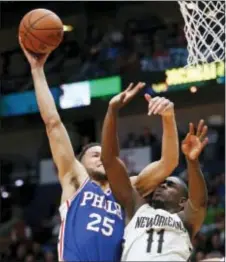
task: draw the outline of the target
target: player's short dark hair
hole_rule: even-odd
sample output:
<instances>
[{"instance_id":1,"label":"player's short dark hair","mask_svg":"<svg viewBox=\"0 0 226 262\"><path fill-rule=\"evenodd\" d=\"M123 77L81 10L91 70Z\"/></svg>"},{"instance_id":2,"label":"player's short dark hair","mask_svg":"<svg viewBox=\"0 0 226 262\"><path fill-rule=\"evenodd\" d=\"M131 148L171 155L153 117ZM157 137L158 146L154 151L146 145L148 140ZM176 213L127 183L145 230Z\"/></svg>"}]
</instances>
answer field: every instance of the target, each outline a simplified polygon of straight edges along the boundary
<instances>
[{"instance_id":1,"label":"player's short dark hair","mask_svg":"<svg viewBox=\"0 0 226 262\"><path fill-rule=\"evenodd\" d=\"M188 187L186 183L185 184L184 180L178 177L178 178L180 181L181 186L182 196L186 198L187 200L188 198Z\"/></svg>"},{"instance_id":2,"label":"player's short dark hair","mask_svg":"<svg viewBox=\"0 0 226 262\"><path fill-rule=\"evenodd\" d=\"M78 156L78 159L80 162L88 149L96 146L101 146L101 144L97 142L92 142L84 146Z\"/></svg>"}]
</instances>

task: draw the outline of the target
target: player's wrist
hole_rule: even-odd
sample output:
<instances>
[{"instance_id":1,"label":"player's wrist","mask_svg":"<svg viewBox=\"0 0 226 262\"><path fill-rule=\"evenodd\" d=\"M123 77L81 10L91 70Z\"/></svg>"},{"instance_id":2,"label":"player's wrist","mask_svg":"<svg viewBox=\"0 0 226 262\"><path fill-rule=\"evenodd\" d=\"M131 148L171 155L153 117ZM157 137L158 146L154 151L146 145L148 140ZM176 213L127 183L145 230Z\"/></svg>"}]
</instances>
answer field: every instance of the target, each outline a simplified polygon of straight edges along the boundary
<instances>
[{"instance_id":1,"label":"player's wrist","mask_svg":"<svg viewBox=\"0 0 226 262\"><path fill-rule=\"evenodd\" d=\"M34 75L39 74L43 74L44 73L44 69L43 66L31 66L31 71L32 75L36 74Z\"/></svg>"},{"instance_id":2,"label":"player's wrist","mask_svg":"<svg viewBox=\"0 0 226 262\"><path fill-rule=\"evenodd\" d=\"M119 106L112 104L109 103L108 110L109 113L114 114L118 114L119 110L120 110Z\"/></svg>"},{"instance_id":3,"label":"player's wrist","mask_svg":"<svg viewBox=\"0 0 226 262\"><path fill-rule=\"evenodd\" d=\"M185 156L187 164L194 165L192 166L197 166L198 168L199 164L199 158L198 157L194 159L192 159L187 156Z\"/></svg>"},{"instance_id":4,"label":"player's wrist","mask_svg":"<svg viewBox=\"0 0 226 262\"><path fill-rule=\"evenodd\" d=\"M162 115L162 119L165 120L173 120L175 117L175 113L173 109L172 111Z\"/></svg>"}]
</instances>

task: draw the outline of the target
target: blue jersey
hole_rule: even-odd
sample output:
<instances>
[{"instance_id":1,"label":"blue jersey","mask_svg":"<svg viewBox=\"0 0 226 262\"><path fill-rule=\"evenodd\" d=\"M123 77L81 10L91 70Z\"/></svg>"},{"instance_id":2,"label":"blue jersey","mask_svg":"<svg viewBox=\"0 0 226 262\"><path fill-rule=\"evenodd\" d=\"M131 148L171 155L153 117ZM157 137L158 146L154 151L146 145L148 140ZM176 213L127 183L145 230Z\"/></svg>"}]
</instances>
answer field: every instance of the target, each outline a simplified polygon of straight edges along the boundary
<instances>
[{"instance_id":1,"label":"blue jersey","mask_svg":"<svg viewBox=\"0 0 226 262\"><path fill-rule=\"evenodd\" d=\"M59 236L58 251L59 261L120 261L122 250L122 245L125 223L125 214L121 207L116 201L109 188L105 193L100 186L88 179L85 182L70 200L68 200L60 207L60 211L62 222Z\"/></svg>"}]
</instances>

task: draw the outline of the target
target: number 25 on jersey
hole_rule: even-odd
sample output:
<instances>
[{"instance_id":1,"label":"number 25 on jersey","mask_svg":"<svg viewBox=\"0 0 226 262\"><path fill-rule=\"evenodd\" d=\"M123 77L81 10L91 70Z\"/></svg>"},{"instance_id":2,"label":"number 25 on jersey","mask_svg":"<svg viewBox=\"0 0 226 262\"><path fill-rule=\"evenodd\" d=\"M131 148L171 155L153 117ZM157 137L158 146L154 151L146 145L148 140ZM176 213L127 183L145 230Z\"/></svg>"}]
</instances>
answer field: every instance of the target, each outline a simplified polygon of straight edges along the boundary
<instances>
[{"instance_id":1,"label":"number 25 on jersey","mask_svg":"<svg viewBox=\"0 0 226 262\"><path fill-rule=\"evenodd\" d=\"M91 218L91 220L87 225L87 230L95 231L96 232L100 232L104 235L107 236L111 236L113 232L113 225L115 224L115 220L111 219L110 219L107 217L101 217L99 214L93 213L89 215L89 218Z\"/></svg>"}]
</instances>

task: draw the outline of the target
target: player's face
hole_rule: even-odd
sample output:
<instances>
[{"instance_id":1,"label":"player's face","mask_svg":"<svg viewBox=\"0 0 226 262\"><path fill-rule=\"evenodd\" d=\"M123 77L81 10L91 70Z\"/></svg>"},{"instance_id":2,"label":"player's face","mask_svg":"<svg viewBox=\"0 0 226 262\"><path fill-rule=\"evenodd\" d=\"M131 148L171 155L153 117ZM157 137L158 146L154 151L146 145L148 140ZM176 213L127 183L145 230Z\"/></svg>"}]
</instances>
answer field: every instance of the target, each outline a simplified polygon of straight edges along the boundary
<instances>
[{"instance_id":1,"label":"player's face","mask_svg":"<svg viewBox=\"0 0 226 262\"><path fill-rule=\"evenodd\" d=\"M106 180L105 171L105 170L102 163L100 158L101 156L101 147L99 146L93 146L87 150L83 158L83 160L82 162L91 177L94 176L96 176L97 180L98 178L101 179L105 178Z\"/></svg>"},{"instance_id":2,"label":"player's face","mask_svg":"<svg viewBox=\"0 0 226 262\"><path fill-rule=\"evenodd\" d=\"M181 198L181 188L180 181L178 178L174 177L168 177L164 182L160 184L158 188L154 191L152 199L153 206L154 205L156 204L156 208L162 208L167 210L169 209L178 207L179 209L179 205Z\"/></svg>"}]
</instances>

